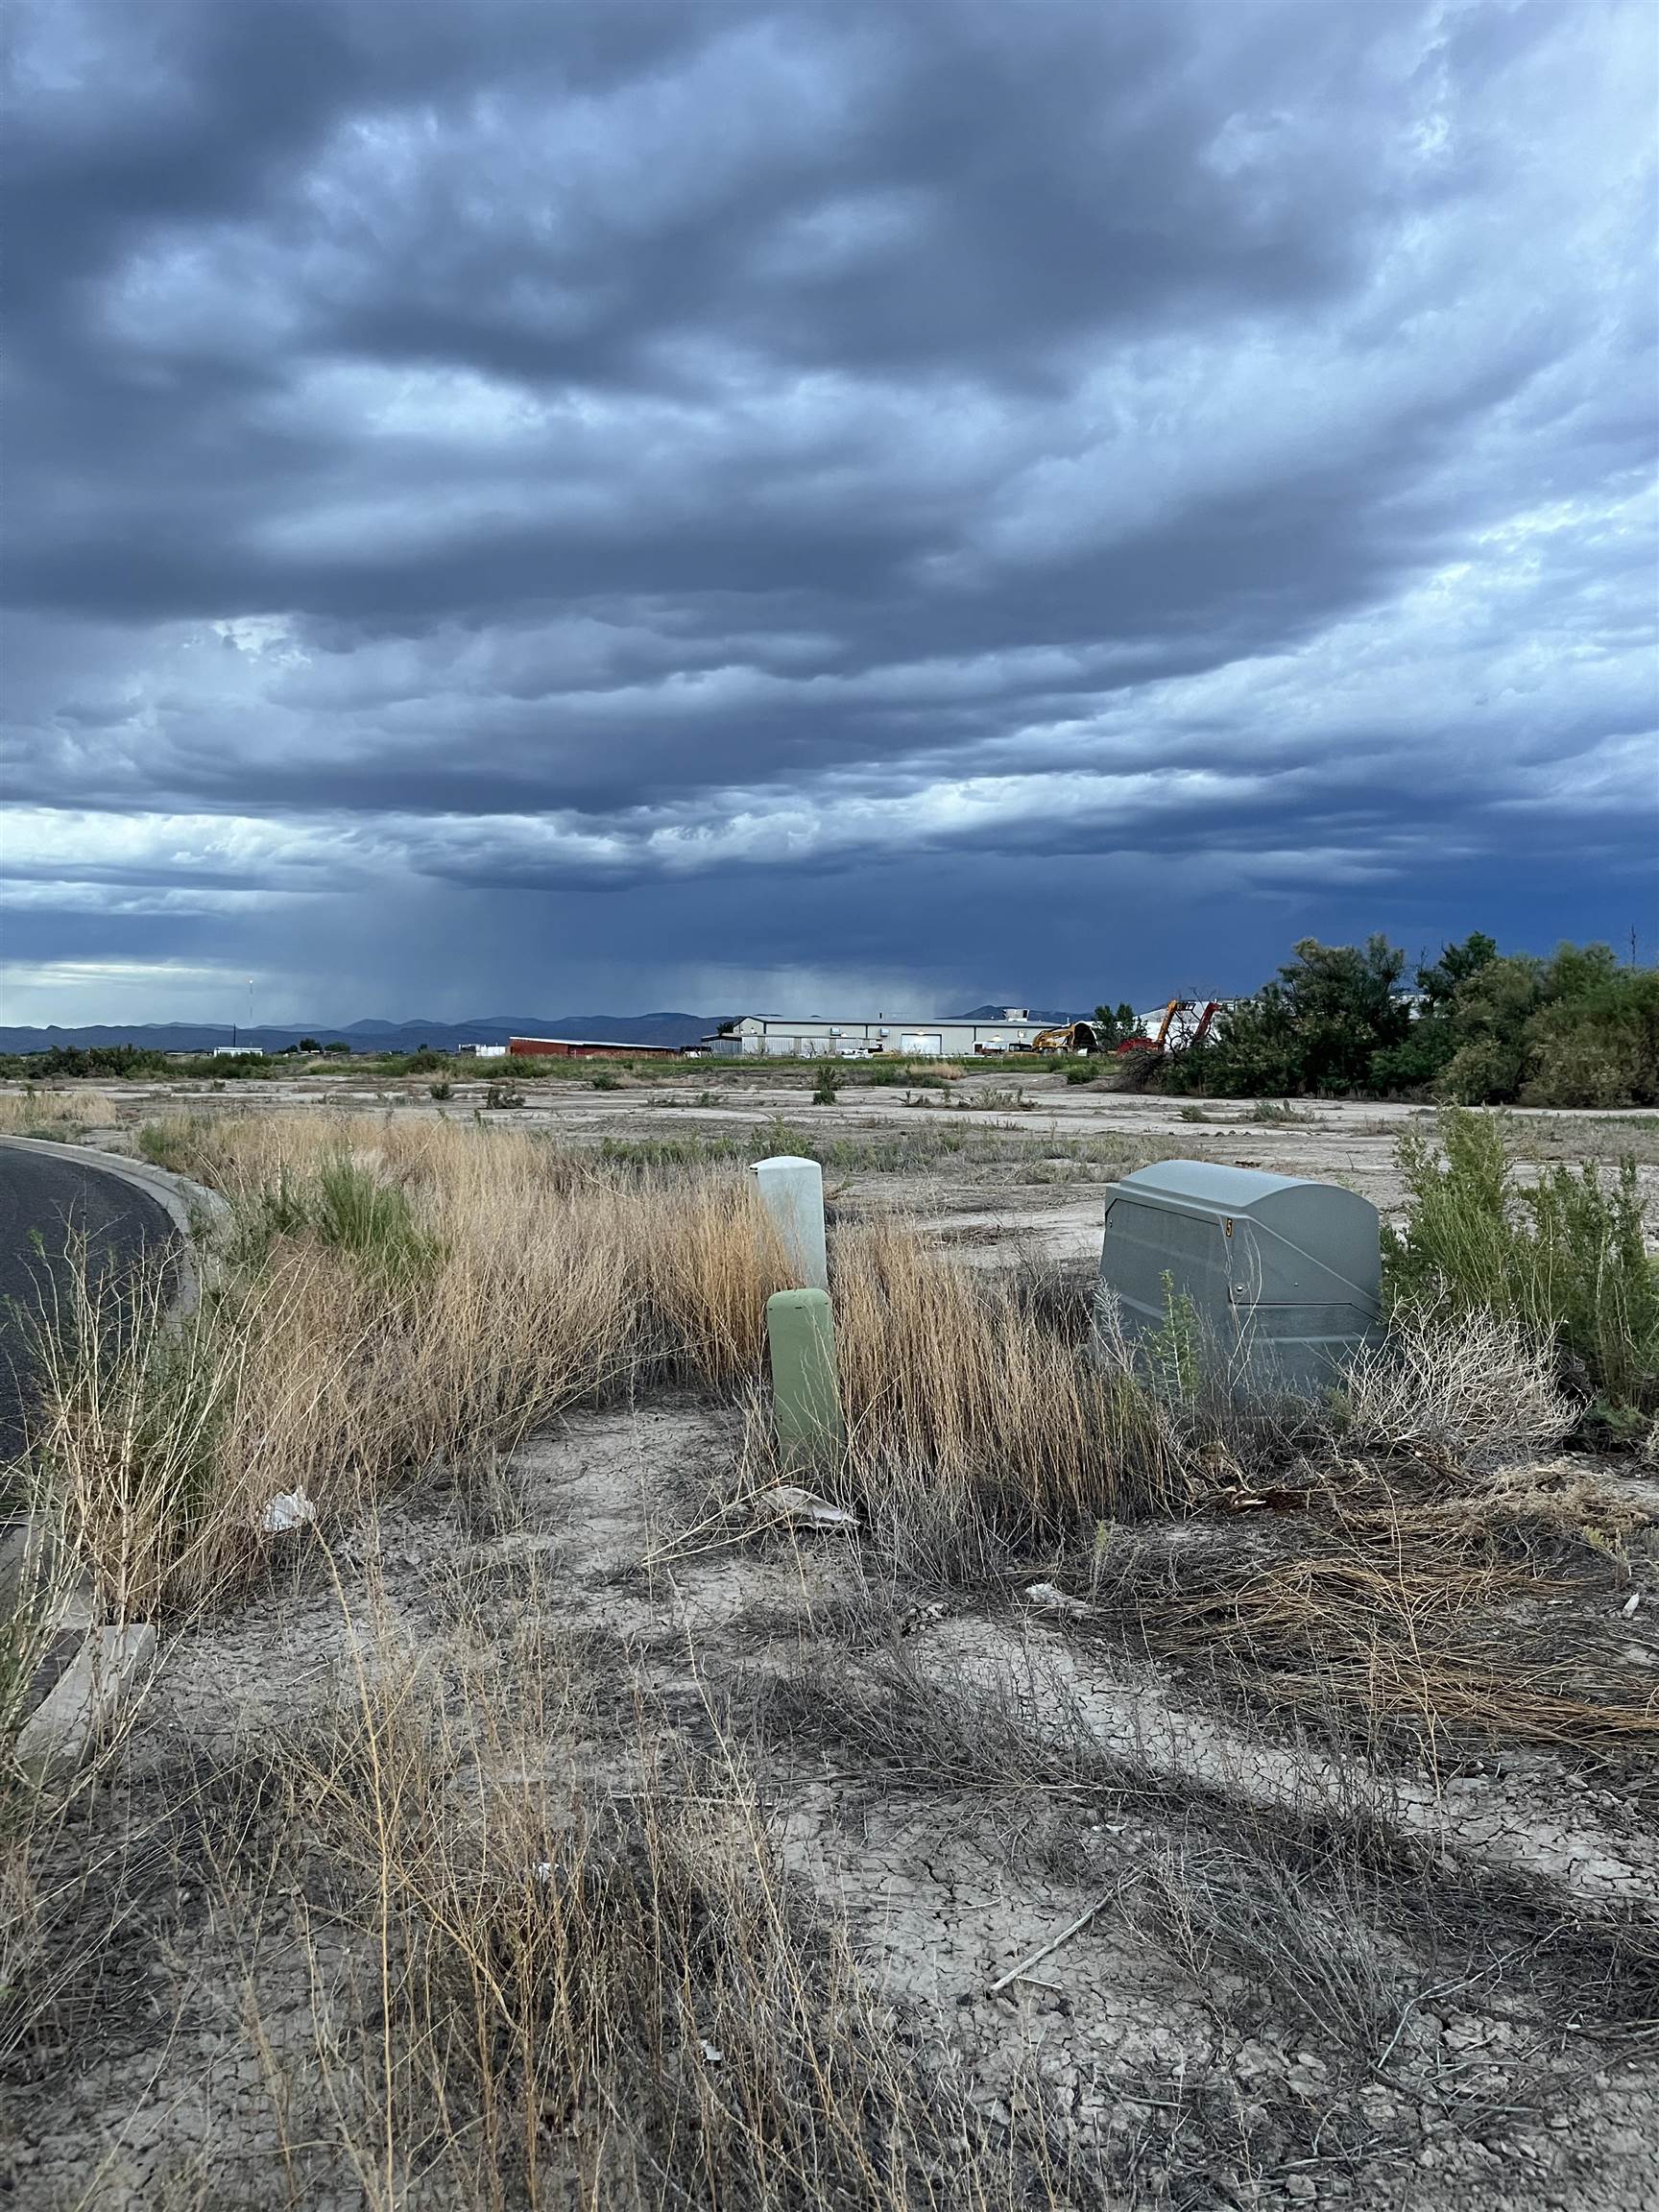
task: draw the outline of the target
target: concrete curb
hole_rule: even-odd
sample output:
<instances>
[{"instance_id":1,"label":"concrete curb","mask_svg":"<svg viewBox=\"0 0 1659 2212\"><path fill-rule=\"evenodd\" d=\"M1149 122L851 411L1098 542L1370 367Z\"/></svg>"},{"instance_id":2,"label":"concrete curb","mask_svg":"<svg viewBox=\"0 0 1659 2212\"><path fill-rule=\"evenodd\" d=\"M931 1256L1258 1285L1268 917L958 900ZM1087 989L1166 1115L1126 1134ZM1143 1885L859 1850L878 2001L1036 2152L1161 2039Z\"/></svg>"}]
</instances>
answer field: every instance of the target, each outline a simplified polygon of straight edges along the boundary
<instances>
[{"instance_id":1,"label":"concrete curb","mask_svg":"<svg viewBox=\"0 0 1659 2212\"><path fill-rule=\"evenodd\" d=\"M82 1631L82 1647L22 1724L12 1753L20 1766L42 1781L71 1769L95 1750L129 1700L141 1691L156 1662L156 1632L151 1624L101 1625L94 1618L89 1589L84 1585L47 1596L54 1627ZM165 1169L88 1147L4 1135L0 1145L47 1154L126 1183L159 1205L180 1236L179 1283L170 1316L175 1323L189 1317L201 1300L207 1240L229 1220L229 1207L218 1193ZM52 1533L36 1514L0 1528L0 1607L14 1607L32 1583L43 1584Z\"/></svg>"},{"instance_id":2,"label":"concrete curb","mask_svg":"<svg viewBox=\"0 0 1659 2212\"><path fill-rule=\"evenodd\" d=\"M25 1770L43 1780L77 1767L117 1719L125 1703L142 1689L156 1661L156 1630L147 1623L125 1627L89 1628L78 1654L24 1723L17 1737L14 1756Z\"/></svg>"}]
</instances>

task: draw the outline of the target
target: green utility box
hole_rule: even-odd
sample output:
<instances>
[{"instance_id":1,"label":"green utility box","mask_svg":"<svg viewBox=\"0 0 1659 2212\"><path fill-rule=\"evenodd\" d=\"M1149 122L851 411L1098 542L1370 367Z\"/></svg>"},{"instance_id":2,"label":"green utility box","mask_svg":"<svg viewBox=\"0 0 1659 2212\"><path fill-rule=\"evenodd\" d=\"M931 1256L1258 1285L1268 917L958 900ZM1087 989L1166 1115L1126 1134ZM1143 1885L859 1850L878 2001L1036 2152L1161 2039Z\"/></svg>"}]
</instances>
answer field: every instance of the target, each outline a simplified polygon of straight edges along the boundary
<instances>
[{"instance_id":1,"label":"green utility box","mask_svg":"<svg viewBox=\"0 0 1659 2212\"><path fill-rule=\"evenodd\" d=\"M1110 1300L1131 1343L1165 1325L1168 1293L1188 1300L1208 1348L1238 1388L1247 1391L1315 1393L1335 1382L1359 1348L1380 1340L1380 1216L1370 1202L1344 1188L1211 1163L1172 1160L1135 1171L1108 1190L1096 1311L1103 1330Z\"/></svg>"},{"instance_id":2,"label":"green utility box","mask_svg":"<svg viewBox=\"0 0 1659 2212\"><path fill-rule=\"evenodd\" d=\"M779 1291L767 1300L766 1313L777 1437L783 1461L793 1467L822 1465L838 1459L846 1444L839 1392L832 1310L829 1293L816 1287Z\"/></svg>"}]
</instances>

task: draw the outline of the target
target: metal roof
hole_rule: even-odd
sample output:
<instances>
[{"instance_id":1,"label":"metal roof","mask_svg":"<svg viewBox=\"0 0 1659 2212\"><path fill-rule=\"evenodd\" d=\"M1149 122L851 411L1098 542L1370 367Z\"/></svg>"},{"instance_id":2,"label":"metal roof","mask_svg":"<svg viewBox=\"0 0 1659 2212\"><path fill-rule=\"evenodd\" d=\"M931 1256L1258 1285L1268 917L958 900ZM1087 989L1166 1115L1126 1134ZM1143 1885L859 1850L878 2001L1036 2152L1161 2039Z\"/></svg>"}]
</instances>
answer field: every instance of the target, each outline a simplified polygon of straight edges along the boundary
<instances>
[{"instance_id":1,"label":"metal roof","mask_svg":"<svg viewBox=\"0 0 1659 2212\"><path fill-rule=\"evenodd\" d=\"M893 1027L995 1027L1022 1026L1041 1028L1061 1025L1026 1016L976 1017L900 1014L853 1017L791 1016L749 1014L731 1018L714 1035L734 1028L747 1020L781 1026L875 1026L878 1024Z\"/></svg>"}]
</instances>

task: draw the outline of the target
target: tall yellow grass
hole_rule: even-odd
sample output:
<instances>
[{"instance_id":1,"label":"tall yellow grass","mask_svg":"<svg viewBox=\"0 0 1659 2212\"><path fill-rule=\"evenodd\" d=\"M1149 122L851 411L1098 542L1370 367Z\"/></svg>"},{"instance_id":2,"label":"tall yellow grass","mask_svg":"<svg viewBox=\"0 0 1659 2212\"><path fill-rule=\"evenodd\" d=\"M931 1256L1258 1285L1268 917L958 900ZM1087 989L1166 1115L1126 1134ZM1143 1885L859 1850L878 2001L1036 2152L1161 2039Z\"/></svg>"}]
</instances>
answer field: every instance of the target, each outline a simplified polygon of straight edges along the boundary
<instances>
[{"instance_id":1,"label":"tall yellow grass","mask_svg":"<svg viewBox=\"0 0 1659 2212\"><path fill-rule=\"evenodd\" d=\"M751 1179L728 1167L693 1168L655 1182L527 1132L452 1121L233 1112L174 1118L145 1130L148 1154L214 1185L231 1201L232 1228L222 1289L181 1329L161 1328L157 1288L141 1289L113 1328L86 1308L46 1349L47 1390L35 1456L66 1534L122 1618L192 1604L234 1583L259 1556L262 1510L277 1493L302 1488L321 1515L341 1514L438 1456L463 1467L491 1459L563 1407L661 1379L728 1390L757 1383L764 1355L765 1298L790 1277ZM835 1240L834 1291L850 1443L844 1467L826 1471L918 1563L1049 1541L1190 1483L1190 1443L1157 1401L1025 1309L1015 1283L951 1262L901 1222L844 1227Z\"/></svg>"},{"instance_id":2,"label":"tall yellow grass","mask_svg":"<svg viewBox=\"0 0 1659 2212\"><path fill-rule=\"evenodd\" d=\"M73 1094L37 1090L31 1086L19 1091L0 1091L0 1134L49 1136L61 1133L66 1138L86 1125L86 1102Z\"/></svg>"},{"instance_id":3,"label":"tall yellow grass","mask_svg":"<svg viewBox=\"0 0 1659 2212\"><path fill-rule=\"evenodd\" d=\"M276 1494L301 1488L322 1516L345 1511L438 1455L464 1466L492 1458L561 1407L659 1377L723 1387L755 1373L763 1351L765 1297L787 1280L783 1258L748 1179L728 1172L688 1178L668 1189L610 1179L530 1136L442 1124L259 1115L163 1124L150 1133L147 1150L220 1188L234 1209L220 1287L183 1323L167 1323L161 1284L141 1281L113 1304L81 1271L41 1348L44 1387L33 1440L35 1472L73 1553L95 1574L106 1605L124 1620L194 1605L233 1584L259 1556L261 1514ZM360 1223L357 1243L332 1237L318 1193L345 1166L348 1192L387 1207Z\"/></svg>"},{"instance_id":4,"label":"tall yellow grass","mask_svg":"<svg viewBox=\"0 0 1659 2212\"><path fill-rule=\"evenodd\" d=\"M925 1500L943 1530L950 1519L1004 1521L1023 1537L1117 1511L1125 1490L1120 1408L1116 1380L1053 1331L1034 1324L1009 1282L962 1265L932 1249L907 1225L890 1220L851 1226L837 1238L833 1284L852 1480L876 1511L913 1517Z\"/></svg>"}]
</instances>

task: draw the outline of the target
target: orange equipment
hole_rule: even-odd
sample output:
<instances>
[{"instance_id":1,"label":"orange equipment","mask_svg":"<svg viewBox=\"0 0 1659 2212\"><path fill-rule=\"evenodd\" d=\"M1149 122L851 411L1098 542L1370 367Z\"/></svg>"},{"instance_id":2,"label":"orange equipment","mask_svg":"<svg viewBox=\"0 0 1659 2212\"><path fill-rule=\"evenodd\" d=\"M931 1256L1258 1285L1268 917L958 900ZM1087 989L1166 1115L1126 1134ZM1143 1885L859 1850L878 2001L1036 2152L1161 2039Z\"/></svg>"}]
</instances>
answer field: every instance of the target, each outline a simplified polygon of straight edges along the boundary
<instances>
[{"instance_id":1,"label":"orange equipment","mask_svg":"<svg viewBox=\"0 0 1659 2212\"><path fill-rule=\"evenodd\" d=\"M1155 1037L1138 1036L1125 1041L1117 1047L1119 1053L1161 1053L1188 1048L1207 1036L1222 1002L1214 1000L1207 1001L1200 1010L1196 1001L1172 998L1166 1005Z\"/></svg>"}]
</instances>

